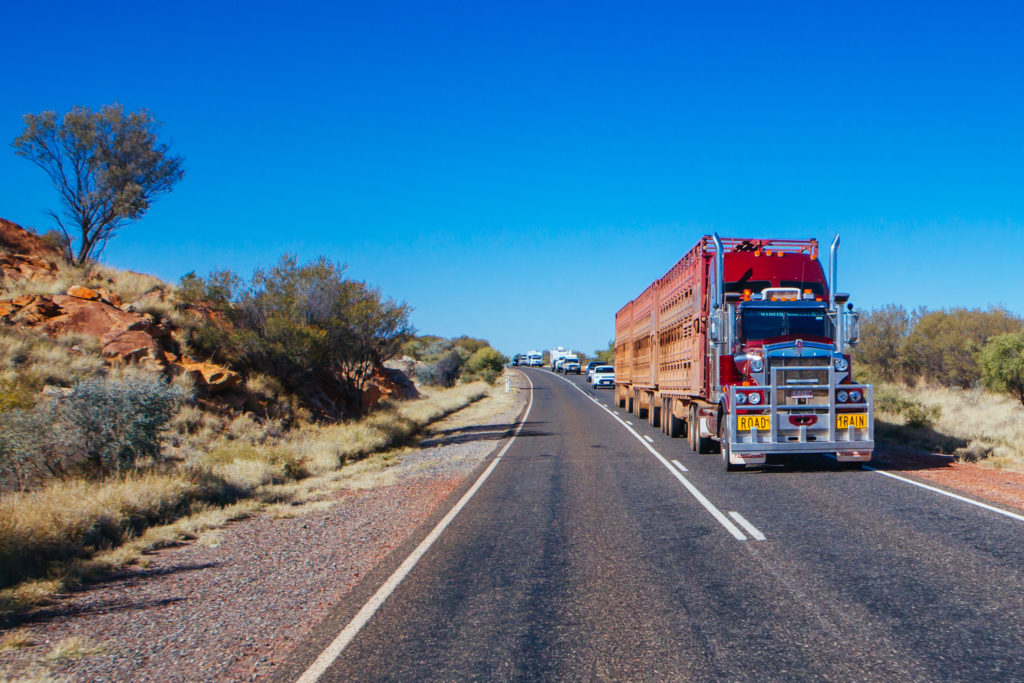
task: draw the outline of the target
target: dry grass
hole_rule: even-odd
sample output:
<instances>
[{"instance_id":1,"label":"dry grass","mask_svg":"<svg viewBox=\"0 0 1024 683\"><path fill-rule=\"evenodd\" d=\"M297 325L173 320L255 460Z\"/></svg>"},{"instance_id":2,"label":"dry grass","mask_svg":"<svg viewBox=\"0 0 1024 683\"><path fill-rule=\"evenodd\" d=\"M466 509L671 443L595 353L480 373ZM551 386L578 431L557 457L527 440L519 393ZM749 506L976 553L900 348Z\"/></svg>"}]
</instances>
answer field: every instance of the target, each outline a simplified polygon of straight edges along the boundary
<instances>
[{"instance_id":1,"label":"dry grass","mask_svg":"<svg viewBox=\"0 0 1024 683\"><path fill-rule=\"evenodd\" d=\"M900 385L880 385L875 392L894 392L899 396L919 403L936 415L931 426L910 427L903 416L878 410L880 434L902 442L957 456L963 460L976 461L984 465L1024 472L1024 406L1009 397L979 390L959 390L922 385L913 388Z\"/></svg>"},{"instance_id":2,"label":"dry grass","mask_svg":"<svg viewBox=\"0 0 1024 683\"><path fill-rule=\"evenodd\" d=\"M143 295L156 290L161 290L173 297L174 288L158 278L154 276L99 265L86 267L59 262L57 276L51 280L30 281L26 280L8 280L3 282L0 288L0 298L12 298L24 295L43 295L48 296L65 293L72 285L80 285L92 288L105 288L115 293L125 302L137 302ZM145 301L144 306L154 306L153 312L172 309L174 304L157 301Z\"/></svg>"},{"instance_id":3,"label":"dry grass","mask_svg":"<svg viewBox=\"0 0 1024 683\"><path fill-rule=\"evenodd\" d=\"M4 326L0 331L0 380L18 383L37 392L47 385L71 386L75 381L107 374L107 367L100 354L98 342L93 337L67 335L57 338L50 338L40 331Z\"/></svg>"},{"instance_id":4,"label":"dry grass","mask_svg":"<svg viewBox=\"0 0 1024 683\"><path fill-rule=\"evenodd\" d=\"M16 630L6 633L0 640L0 651L12 651L32 647L35 643L27 632L23 630Z\"/></svg>"},{"instance_id":5,"label":"dry grass","mask_svg":"<svg viewBox=\"0 0 1024 683\"><path fill-rule=\"evenodd\" d=\"M200 482L184 473L170 474L149 473L128 476L116 481L100 483L83 480L59 480L38 491L8 493L0 497L0 582L7 587L24 578L41 575L54 561L69 560L92 551L119 544L140 528L180 516L193 500L204 496L204 488Z\"/></svg>"},{"instance_id":6,"label":"dry grass","mask_svg":"<svg viewBox=\"0 0 1024 683\"><path fill-rule=\"evenodd\" d=\"M155 276L124 270L119 270L111 267L98 265L91 268L89 273L91 277L85 282L86 286L104 287L116 293L124 302L136 302L145 294L157 290L171 292L173 288Z\"/></svg>"},{"instance_id":7,"label":"dry grass","mask_svg":"<svg viewBox=\"0 0 1024 683\"><path fill-rule=\"evenodd\" d=\"M57 662L72 659L76 659L99 654L105 651L104 646L86 637L76 636L70 636L55 644L42 659L48 662Z\"/></svg>"},{"instance_id":8,"label":"dry grass","mask_svg":"<svg viewBox=\"0 0 1024 683\"><path fill-rule=\"evenodd\" d=\"M70 680L67 677L55 675L44 667L36 665L15 674L0 671L0 683L64 683Z\"/></svg>"},{"instance_id":9,"label":"dry grass","mask_svg":"<svg viewBox=\"0 0 1024 683\"><path fill-rule=\"evenodd\" d=\"M221 441L177 472L133 474L104 484L80 480L57 481L38 491L8 493L0 497L0 583L11 587L0 591L0 613L7 614L43 603L76 582L134 562L145 564L145 553L195 538L209 544L220 543L215 530L264 508L276 516L295 516L330 506L329 497L339 490L386 486L395 482L394 473L388 471L402 451L396 449L427 425L486 396L489 387L478 383L433 393L422 400L390 404L361 421L327 426L306 426L270 443L256 444L240 439ZM181 429L196 429L201 422L188 413L179 420ZM254 437L250 427L237 427L247 437ZM49 574L49 580L24 580Z\"/></svg>"},{"instance_id":10,"label":"dry grass","mask_svg":"<svg viewBox=\"0 0 1024 683\"><path fill-rule=\"evenodd\" d=\"M35 281L23 280L4 280L0 285L0 298L8 299L26 295L39 295L48 296L65 293L70 286L77 285L84 285L88 280L88 270L82 267L59 263L57 276L51 280L39 280Z\"/></svg>"}]
</instances>

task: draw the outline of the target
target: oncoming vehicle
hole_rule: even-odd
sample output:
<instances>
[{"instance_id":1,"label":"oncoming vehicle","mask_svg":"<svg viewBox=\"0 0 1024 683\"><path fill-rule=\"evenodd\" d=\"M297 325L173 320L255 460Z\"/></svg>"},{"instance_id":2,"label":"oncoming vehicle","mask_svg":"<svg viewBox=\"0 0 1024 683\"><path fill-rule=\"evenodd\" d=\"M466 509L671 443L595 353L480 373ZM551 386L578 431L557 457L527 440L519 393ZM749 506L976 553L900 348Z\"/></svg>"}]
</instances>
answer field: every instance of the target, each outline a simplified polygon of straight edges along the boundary
<instances>
[{"instance_id":1,"label":"oncoming vehicle","mask_svg":"<svg viewBox=\"0 0 1024 683\"><path fill-rule=\"evenodd\" d=\"M593 368L591 372L592 376L592 382L595 389L602 388L615 389L615 372L613 366L601 365Z\"/></svg>"},{"instance_id":2,"label":"oncoming vehicle","mask_svg":"<svg viewBox=\"0 0 1024 683\"><path fill-rule=\"evenodd\" d=\"M581 369L580 362L576 356L572 356L564 359L562 365L562 370L566 375L572 373L581 374Z\"/></svg>"},{"instance_id":3,"label":"oncoming vehicle","mask_svg":"<svg viewBox=\"0 0 1024 683\"><path fill-rule=\"evenodd\" d=\"M543 355L539 352L530 352L528 355L528 361L526 365L534 367L541 367L543 364Z\"/></svg>"},{"instance_id":4,"label":"oncoming vehicle","mask_svg":"<svg viewBox=\"0 0 1024 683\"><path fill-rule=\"evenodd\" d=\"M587 382L591 382L593 378L593 373L594 369L598 367L607 364L601 361L589 361L585 369L586 379Z\"/></svg>"},{"instance_id":5,"label":"oncoming vehicle","mask_svg":"<svg viewBox=\"0 0 1024 683\"><path fill-rule=\"evenodd\" d=\"M822 454L856 467L870 460L874 449L873 386L855 381L851 366L851 350L859 341L859 316L846 293L837 292L836 282L839 236L834 237L830 250L828 279L820 260L817 240L728 238L707 234L662 276L616 313L615 363L617 405L672 437L686 435L691 449L699 453L719 452L727 471L765 463L768 456L783 457L807 453Z\"/></svg>"}]
</instances>

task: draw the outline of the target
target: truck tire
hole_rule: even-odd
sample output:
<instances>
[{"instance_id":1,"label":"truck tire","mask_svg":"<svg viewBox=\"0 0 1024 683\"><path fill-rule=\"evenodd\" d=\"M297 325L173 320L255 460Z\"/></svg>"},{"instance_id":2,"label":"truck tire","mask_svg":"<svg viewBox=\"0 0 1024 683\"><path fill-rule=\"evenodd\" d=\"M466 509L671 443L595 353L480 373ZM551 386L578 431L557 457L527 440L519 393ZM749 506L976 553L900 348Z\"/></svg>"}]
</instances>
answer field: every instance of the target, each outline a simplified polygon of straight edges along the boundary
<instances>
[{"instance_id":1,"label":"truck tire","mask_svg":"<svg viewBox=\"0 0 1024 683\"><path fill-rule=\"evenodd\" d=\"M704 437L700 435L699 417L699 410L696 404L691 404L690 413L690 422L688 426L688 432L689 440L692 450L699 454L706 454L713 453L715 444L714 440L709 437Z\"/></svg>"},{"instance_id":2,"label":"truck tire","mask_svg":"<svg viewBox=\"0 0 1024 683\"><path fill-rule=\"evenodd\" d=\"M719 444L726 472L731 472L745 469L745 465L738 465L730 463L730 458L729 435L726 427L721 426L719 435L720 439ZM725 421L720 419L720 426Z\"/></svg>"}]
</instances>

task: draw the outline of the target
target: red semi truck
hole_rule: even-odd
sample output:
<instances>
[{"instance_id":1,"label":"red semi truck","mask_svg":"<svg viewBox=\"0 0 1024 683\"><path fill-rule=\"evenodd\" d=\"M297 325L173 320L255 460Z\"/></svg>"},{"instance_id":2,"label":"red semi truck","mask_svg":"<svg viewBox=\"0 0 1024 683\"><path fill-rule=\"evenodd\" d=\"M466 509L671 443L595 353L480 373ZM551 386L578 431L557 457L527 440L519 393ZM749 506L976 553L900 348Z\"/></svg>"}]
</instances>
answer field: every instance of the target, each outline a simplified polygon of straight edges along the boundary
<instances>
[{"instance_id":1,"label":"red semi truck","mask_svg":"<svg viewBox=\"0 0 1024 683\"><path fill-rule=\"evenodd\" d=\"M825 453L842 462L859 463L869 461L873 450L873 387L853 382L849 349L859 341L859 319L847 295L835 292L839 236L833 240L830 251L830 275L826 281L815 240L719 238L717 234L703 237L669 271L616 313L615 368L617 405L673 436L686 436L692 449L701 453L720 451L727 471L764 463L768 454Z\"/></svg>"}]
</instances>

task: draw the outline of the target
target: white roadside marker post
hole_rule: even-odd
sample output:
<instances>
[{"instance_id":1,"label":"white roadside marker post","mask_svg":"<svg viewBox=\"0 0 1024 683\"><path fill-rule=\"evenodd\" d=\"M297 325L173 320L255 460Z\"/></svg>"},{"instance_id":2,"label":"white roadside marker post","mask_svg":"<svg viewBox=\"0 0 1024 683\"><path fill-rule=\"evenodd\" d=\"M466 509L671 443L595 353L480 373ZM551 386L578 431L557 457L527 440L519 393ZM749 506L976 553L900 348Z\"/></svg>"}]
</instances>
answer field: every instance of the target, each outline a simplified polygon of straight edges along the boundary
<instances>
[{"instance_id":1,"label":"white roadside marker post","mask_svg":"<svg viewBox=\"0 0 1024 683\"><path fill-rule=\"evenodd\" d=\"M506 377L505 387L505 391L506 393L510 392L510 389L511 381L510 377Z\"/></svg>"}]
</instances>

